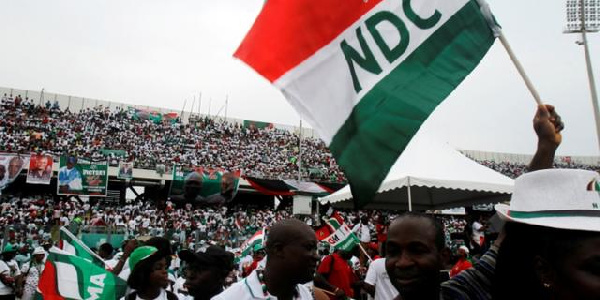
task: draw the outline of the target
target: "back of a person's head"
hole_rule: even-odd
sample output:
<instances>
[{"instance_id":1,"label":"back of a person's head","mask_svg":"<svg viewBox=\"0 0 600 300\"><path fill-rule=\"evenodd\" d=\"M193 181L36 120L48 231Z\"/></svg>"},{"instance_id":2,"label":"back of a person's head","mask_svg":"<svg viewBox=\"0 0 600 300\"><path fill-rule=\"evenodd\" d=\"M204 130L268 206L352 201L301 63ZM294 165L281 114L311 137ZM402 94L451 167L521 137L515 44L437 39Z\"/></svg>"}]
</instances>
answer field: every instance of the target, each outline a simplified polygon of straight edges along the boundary
<instances>
[{"instance_id":1,"label":"back of a person's head","mask_svg":"<svg viewBox=\"0 0 600 300\"><path fill-rule=\"evenodd\" d=\"M107 254L112 254L114 250L113 246L109 243L105 243L99 246L99 252L103 252Z\"/></svg>"}]
</instances>

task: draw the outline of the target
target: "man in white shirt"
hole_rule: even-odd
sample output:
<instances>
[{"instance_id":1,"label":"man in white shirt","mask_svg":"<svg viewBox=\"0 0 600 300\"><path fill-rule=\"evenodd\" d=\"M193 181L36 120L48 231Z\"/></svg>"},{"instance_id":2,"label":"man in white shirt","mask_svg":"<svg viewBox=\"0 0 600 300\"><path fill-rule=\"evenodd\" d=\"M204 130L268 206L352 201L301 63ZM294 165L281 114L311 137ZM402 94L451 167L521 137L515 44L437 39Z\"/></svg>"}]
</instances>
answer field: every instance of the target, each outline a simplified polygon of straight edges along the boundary
<instances>
[{"instance_id":1,"label":"man in white shirt","mask_svg":"<svg viewBox=\"0 0 600 300\"><path fill-rule=\"evenodd\" d=\"M370 230L367 216L362 216L360 223L355 225L352 230L358 237L360 241L362 248L366 250L368 248L368 244L371 240L371 234ZM365 267L367 258L366 257L364 251L360 251L360 265Z\"/></svg>"},{"instance_id":2,"label":"man in white shirt","mask_svg":"<svg viewBox=\"0 0 600 300\"><path fill-rule=\"evenodd\" d=\"M267 258L265 270L255 270L245 279L233 285L222 293L212 299L215 300L236 299L234 300L267 299L275 300L280 299L294 299L299 300L314 299L312 293L303 284L313 280L316 267L319 258L317 254L317 240L314 232L307 224L295 219L288 219L279 222L272 227L266 244Z\"/></svg>"},{"instance_id":3,"label":"man in white shirt","mask_svg":"<svg viewBox=\"0 0 600 300\"><path fill-rule=\"evenodd\" d=\"M398 295L398 291L391 284L389 276L385 268L385 258L381 258L376 260L371 263L367 272L366 277L364 281L364 288L374 300L384 300L393 299Z\"/></svg>"}]
</instances>

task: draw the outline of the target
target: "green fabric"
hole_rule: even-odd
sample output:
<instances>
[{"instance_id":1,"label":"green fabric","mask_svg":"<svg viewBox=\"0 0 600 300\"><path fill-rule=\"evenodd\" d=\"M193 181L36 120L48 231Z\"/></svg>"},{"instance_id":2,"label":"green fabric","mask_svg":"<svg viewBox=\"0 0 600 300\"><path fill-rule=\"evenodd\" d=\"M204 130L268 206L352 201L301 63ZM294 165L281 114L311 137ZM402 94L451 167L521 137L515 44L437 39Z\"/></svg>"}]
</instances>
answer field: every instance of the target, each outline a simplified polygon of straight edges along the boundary
<instances>
[{"instance_id":1,"label":"green fabric","mask_svg":"<svg viewBox=\"0 0 600 300\"><path fill-rule=\"evenodd\" d=\"M433 111L462 81L478 64L493 44L495 39L475 1L470 1L434 33L401 64L372 88L354 108L350 116L334 137L330 145L331 151L349 179L357 208L364 206L371 200L391 167L423 123Z\"/></svg>"}]
</instances>

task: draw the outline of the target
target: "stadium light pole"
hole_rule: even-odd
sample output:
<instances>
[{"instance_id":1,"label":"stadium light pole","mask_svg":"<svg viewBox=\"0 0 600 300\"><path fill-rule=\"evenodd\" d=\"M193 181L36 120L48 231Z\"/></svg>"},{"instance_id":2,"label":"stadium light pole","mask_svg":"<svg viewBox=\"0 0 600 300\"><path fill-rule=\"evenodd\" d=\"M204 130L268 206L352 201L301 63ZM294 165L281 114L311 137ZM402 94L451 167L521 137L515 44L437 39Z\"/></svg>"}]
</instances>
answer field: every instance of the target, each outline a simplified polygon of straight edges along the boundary
<instances>
[{"instance_id":1,"label":"stadium light pole","mask_svg":"<svg viewBox=\"0 0 600 300\"><path fill-rule=\"evenodd\" d=\"M578 1L580 8L579 12L580 16L579 18L580 24L579 30L574 28L573 24L568 24L565 33L574 33L581 32L582 39L582 43L576 43L584 46L584 52L585 58L592 103L593 107L596 126L597 138L598 145L600 150L600 109L598 103L598 99L594 76L589 51L589 47L587 37L587 32L597 32L600 26L599 23L593 24L591 28L586 28L586 0L580 0ZM567 23L575 21L578 18L575 18L576 12L574 9L569 9L571 3L575 9L577 2L576 0L569 0L567 3ZM600 1L596 1L593 2L595 6L590 16L594 15L593 22L600 17Z\"/></svg>"}]
</instances>

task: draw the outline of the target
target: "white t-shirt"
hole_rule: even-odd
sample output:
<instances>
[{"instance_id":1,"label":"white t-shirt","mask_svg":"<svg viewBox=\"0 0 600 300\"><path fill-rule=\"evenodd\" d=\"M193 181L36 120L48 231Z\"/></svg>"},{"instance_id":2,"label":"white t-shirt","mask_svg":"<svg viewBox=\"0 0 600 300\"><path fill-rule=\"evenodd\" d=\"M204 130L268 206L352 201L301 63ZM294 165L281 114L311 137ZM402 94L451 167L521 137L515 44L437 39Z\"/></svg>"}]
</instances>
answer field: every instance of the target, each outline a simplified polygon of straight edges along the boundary
<instances>
[{"instance_id":1,"label":"white t-shirt","mask_svg":"<svg viewBox=\"0 0 600 300\"><path fill-rule=\"evenodd\" d=\"M371 237L369 227L368 225L363 225L361 222L353 227L352 231L357 234L361 242L366 243L370 242L371 241Z\"/></svg>"},{"instance_id":2,"label":"white t-shirt","mask_svg":"<svg viewBox=\"0 0 600 300\"><path fill-rule=\"evenodd\" d=\"M64 226L68 226L70 223L70 221L68 217L64 216L60 218L61 224L62 222Z\"/></svg>"},{"instance_id":3,"label":"white t-shirt","mask_svg":"<svg viewBox=\"0 0 600 300\"><path fill-rule=\"evenodd\" d=\"M269 295L264 295L260 281L259 281L257 272L253 271L247 278L234 284L220 294L212 298L212 300L228 300L232 299L239 300L245 300L266 299L277 300L277 297ZM294 300L314 300L313 296L309 289L305 285L298 284L296 287L299 297Z\"/></svg>"},{"instance_id":4,"label":"white t-shirt","mask_svg":"<svg viewBox=\"0 0 600 300\"><path fill-rule=\"evenodd\" d=\"M19 270L17 262L14 260L7 262L0 260L0 273L2 273L14 278L15 277L21 274L21 271ZM14 294L14 289L11 287L4 285L0 280L0 295L10 295Z\"/></svg>"},{"instance_id":5,"label":"white t-shirt","mask_svg":"<svg viewBox=\"0 0 600 300\"><path fill-rule=\"evenodd\" d=\"M389 276L385 268L385 258L377 259L371 263L367 272L364 282L369 284L375 286L375 300L384 300L393 299L398 295L398 291L391 284Z\"/></svg>"}]
</instances>

